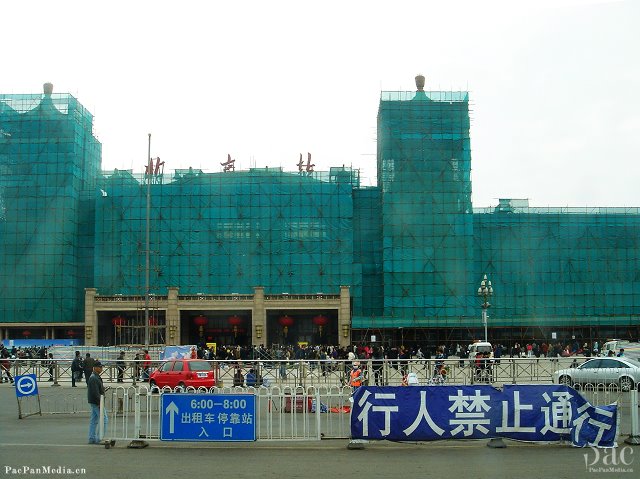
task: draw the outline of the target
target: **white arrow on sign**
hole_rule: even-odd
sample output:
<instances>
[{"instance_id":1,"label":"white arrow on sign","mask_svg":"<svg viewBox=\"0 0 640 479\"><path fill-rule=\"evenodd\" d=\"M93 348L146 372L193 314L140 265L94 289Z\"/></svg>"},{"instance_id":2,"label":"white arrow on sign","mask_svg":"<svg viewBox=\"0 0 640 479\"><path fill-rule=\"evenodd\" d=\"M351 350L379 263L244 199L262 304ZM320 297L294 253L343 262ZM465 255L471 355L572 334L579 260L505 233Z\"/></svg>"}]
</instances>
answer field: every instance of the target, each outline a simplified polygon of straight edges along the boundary
<instances>
[{"instance_id":1,"label":"white arrow on sign","mask_svg":"<svg viewBox=\"0 0 640 479\"><path fill-rule=\"evenodd\" d=\"M36 387L36 383L35 379L31 376L22 376L16 383L16 387L19 392L24 395L31 395L35 391Z\"/></svg>"},{"instance_id":2,"label":"white arrow on sign","mask_svg":"<svg viewBox=\"0 0 640 479\"><path fill-rule=\"evenodd\" d=\"M179 413L179 409L173 401L166 407L165 412L166 413L170 414L169 419L169 433L172 434L174 433L174 423L175 415Z\"/></svg>"}]
</instances>

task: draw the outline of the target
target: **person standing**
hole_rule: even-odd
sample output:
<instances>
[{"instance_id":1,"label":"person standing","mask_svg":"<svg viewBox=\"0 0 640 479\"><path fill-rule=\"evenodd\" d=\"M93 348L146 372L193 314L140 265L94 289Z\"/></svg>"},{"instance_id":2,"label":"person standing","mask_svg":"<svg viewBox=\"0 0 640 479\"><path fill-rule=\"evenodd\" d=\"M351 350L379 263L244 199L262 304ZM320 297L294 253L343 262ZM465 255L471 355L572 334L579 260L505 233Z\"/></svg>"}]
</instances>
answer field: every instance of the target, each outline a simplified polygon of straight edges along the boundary
<instances>
[{"instance_id":1,"label":"person standing","mask_svg":"<svg viewBox=\"0 0 640 479\"><path fill-rule=\"evenodd\" d=\"M373 348L372 358L373 358L372 364L372 368L374 373L375 385L379 386L383 385L383 377L384 357L383 352L380 347L376 345Z\"/></svg>"},{"instance_id":2,"label":"person standing","mask_svg":"<svg viewBox=\"0 0 640 479\"><path fill-rule=\"evenodd\" d=\"M142 380L141 379L141 371L140 354L136 353L133 360L134 364L134 377L136 381Z\"/></svg>"},{"instance_id":3,"label":"person standing","mask_svg":"<svg viewBox=\"0 0 640 479\"><path fill-rule=\"evenodd\" d=\"M117 375L117 382L122 383L124 382L124 374L126 366L125 359L125 352L121 351L116 361Z\"/></svg>"},{"instance_id":4,"label":"person standing","mask_svg":"<svg viewBox=\"0 0 640 479\"><path fill-rule=\"evenodd\" d=\"M54 376L55 362L53 358L53 354L52 353L48 353L47 364L46 363L49 374L49 378L48 381L54 381Z\"/></svg>"},{"instance_id":5,"label":"person standing","mask_svg":"<svg viewBox=\"0 0 640 479\"><path fill-rule=\"evenodd\" d=\"M89 435L88 440L89 444L100 444L100 440L98 424L100 417L100 406L101 398L105 396L105 391L102 379L100 375L102 372L102 364L98 361L93 361L93 366L92 373L88 382L88 402L91 410L89 428ZM106 431L108 420L105 409L103 413L104 429Z\"/></svg>"},{"instance_id":6,"label":"person standing","mask_svg":"<svg viewBox=\"0 0 640 479\"><path fill-rule=\"evenodd\" d=\"M85 379L87 383L88 384L90 377L92 374L95 361L90 355L90 353L86 353L86 355L83 364Z\"/></svg>"},{"instance_id":7,"label":"person standing","mask_svg":"<svg viewBox=\"0 0 640 479\"><path fill-rule=\"evenodd\" d=\"M494 355L495 360L495 364L500 364L500 360L502 353L502 348L501 344L497 344L495 348Z\"/></svg>"},{"instance_id":8,"label":"person standing","mask_svg":"<svg viewBox=\"0 0 640 479\"><path fill-rule=\"evenodd\" d=\"M255 371L252 367L247 373L245 377L246 385L248 387L255 387L257 384L257 376Z\"/></svg>"},{"instance_id":9,"label":"person standing","mask_svg":"<svg viewBox=\"0 0 640 479\"><path fill-rule=\"evenodd\" d=\"M350 373L349 385L353 388L353 393L362 385L363 381L363 373L360 367L360 361L355 361L352 366L352 370Z\"/></svg>"},{"instance_id":10,"label":"person standing","mask_svg":"<svg viewBox=\"0 0 640 479\"><path fill-rule=\"evenodd\" d=\"M0 382L5 382L3 377L5 373L7 376L6 382L14 383L14 380L12 376L10 371L11 369L10 354L8 350L4 346L0 344L0 363L1 367L0 376Z\"/></svg>"},{"instance_id":11,"label":"person standing","mask_svg":"<svg viewBox=\"0 0 640 479\"><path fill-rule=\"evenodd\" d=\"M75 356L71 364L72 387L76 387L76 380L82 381L83 371L83 363L82 359L80 355L80 351L75 351Z\"/></svg>"},{"instance_id":12,"label":"person standing","mask_svg":"<svg viewBox=\"0 0 640 479\"><path fill-rule=\"evenodd\" d=\"M144 349L143 352L144 354L142 366L142 380L147 381L149 380L151 365L151 357L148 350Z\"/></svg>"}]
</instances>

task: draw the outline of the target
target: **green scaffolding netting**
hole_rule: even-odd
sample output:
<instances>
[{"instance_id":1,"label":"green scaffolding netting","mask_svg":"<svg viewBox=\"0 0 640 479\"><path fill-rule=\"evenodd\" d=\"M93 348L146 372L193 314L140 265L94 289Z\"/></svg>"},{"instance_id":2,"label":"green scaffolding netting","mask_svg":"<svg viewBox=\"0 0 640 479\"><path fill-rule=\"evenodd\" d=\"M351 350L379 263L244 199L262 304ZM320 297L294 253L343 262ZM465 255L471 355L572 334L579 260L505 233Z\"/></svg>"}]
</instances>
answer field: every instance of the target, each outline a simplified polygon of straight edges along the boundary
<instances>
[{"instance_id":1,"label":"green scaffolding netting","mask_svg":"<svg viewBox=\"0 0 640 479\"><path fill-rule=\"evenodd\" d=\"M152 292L162 293L168 286L178 286L183 294L208 293L252 293L255 286L265 286L268 291L293 293L338 292L340 286L353 284L353 205L350 176L344 182L334 176L330 181L282 171L278 168L214 173L205 173L193 170L176 174L172 180L151 184L150 237ZM102 195L96 201L95 281L103 294L124 293L139 293L144 281L146 201L146 188L129 173L117 172L101 180Z\"/></svg>"},{"instance_id":2,"label":"green scaffolding netting","mask_svg":"<svg viewBox=\"0 0 640 479\"><path fill-rule=\"evenodd\" d=\"M91 245L93 240L93 220L87 192L94 188L100 162L101 146L92 133L92 116L72 96L65 94L46 95L0 95L0 282L1 286L0 317L7 322L77 322L83 319L84 287L93 281Z\"/></svg>"},{"instance_id":3,"label":"green scaffolding netting","mask_svg":"<svg viewBox=\"0 0 640 479\"><path fill-rule=\"evenodd\" d=\"M504 199L494 208L472 208L469 102L467 92L382 92L378 116L378 187L360 187L357 170L338 166L326 172L294 173L271 168L211 173L188 169L148 176L124 170L100 172L101 146L92 133L93 116L68 94L0 95L0 320L4 322L83 322L85 288L97 288L99 294L144 294L145 279L147 188L150 192L150 285L152 293L165 295L168 287L179 287L182 294L252 293L255 286L263 286L268 293L337 293L342 285L351 287L353 328L466 327L479 326L480 302L475 293L484 273L495 285L490 316L492 327L613 325L637 327L640 316L640 208L530 208L526 200Z\"/></svg>"}]
</instances>

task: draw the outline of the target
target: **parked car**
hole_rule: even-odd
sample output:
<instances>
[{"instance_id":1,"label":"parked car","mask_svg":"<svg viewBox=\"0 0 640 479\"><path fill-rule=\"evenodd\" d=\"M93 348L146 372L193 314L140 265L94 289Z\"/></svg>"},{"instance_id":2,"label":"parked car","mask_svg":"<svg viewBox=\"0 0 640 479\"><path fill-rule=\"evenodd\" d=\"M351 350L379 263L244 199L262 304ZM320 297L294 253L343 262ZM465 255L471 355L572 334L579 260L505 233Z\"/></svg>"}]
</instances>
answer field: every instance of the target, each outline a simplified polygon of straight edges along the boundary
<instances>
[{"instance_id":1,"label":"parked car","mask_svg":"<svg viewBox=\"0 0 640 479\"><path fill-rule=\"evenodd\" d=\"M215 386L216 381L212 365L206 361L194 359L172 359L161 364L159 368L152 372L150 376L150 385L153 390L156 387L160 388L167 386L174 388L178 387L185 388L190 386L197 388L202 386L207 388Z\"/></svg>"},{"instance_id":2,"label":"parked car","mask_svg":"<svg viewBox=\"0 0 640 479\"><path fill-rule=\"evenodd\" d=\"M640 362L629 358L621 357L613 357L609 358L597 358L589 359L579 366L561 370L554 372L554 382L570 386L577 384L605 385L618 384L621 390L626 391L631 390L640 383Z\"/></svg>"}]
</instances>

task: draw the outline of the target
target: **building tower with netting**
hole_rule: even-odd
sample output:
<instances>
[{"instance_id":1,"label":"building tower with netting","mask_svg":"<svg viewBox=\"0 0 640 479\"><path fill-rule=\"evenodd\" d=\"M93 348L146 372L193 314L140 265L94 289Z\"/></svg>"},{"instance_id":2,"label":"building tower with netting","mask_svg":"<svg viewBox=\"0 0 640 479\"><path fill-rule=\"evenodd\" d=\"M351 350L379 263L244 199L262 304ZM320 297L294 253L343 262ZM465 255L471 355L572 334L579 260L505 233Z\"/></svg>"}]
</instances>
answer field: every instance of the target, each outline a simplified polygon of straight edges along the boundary
<instances>
[{"instance_id":1,"label":"building tower with netting","mask_svg":"<svg viewBox=\"0 0 640 479\"><path fill-rule=\"evenodd\" d=\"M72 95L53 93L53 85L46 83L43 94L0 95L0 281L2 285L0 316L5 323L21 323L25 336L29 337L29 325L38 325L41 335L53 338L53 327L60 329L76 327L84 318L84 287L93 281L93 195L100 166L101 146L93 134L93 117Z\"/></svg>"},{"instance_id":2,"label":"building tower with netting","mask_svg":"<svg viewBox=\"0 0 640 479\"><path fill-rule=\"evenodd\" d=\"M469 288L473 281L473 218L471 200L471 153L469 131L469 105L467 92L424 92L424 77L417 76L417 92L382 92L378 115L378 183L381 188L384 310L380 327L402 326L407 328L460 326L470 314Z\"/></svg>"}]
</instances>

